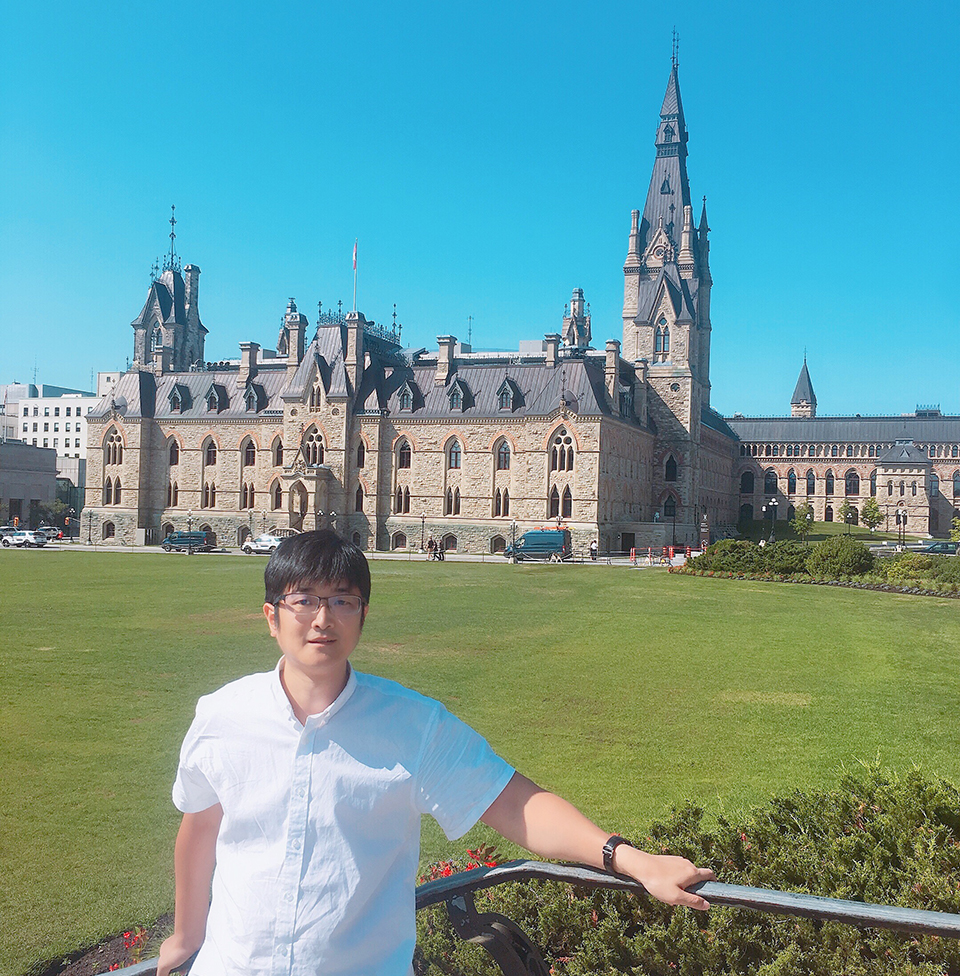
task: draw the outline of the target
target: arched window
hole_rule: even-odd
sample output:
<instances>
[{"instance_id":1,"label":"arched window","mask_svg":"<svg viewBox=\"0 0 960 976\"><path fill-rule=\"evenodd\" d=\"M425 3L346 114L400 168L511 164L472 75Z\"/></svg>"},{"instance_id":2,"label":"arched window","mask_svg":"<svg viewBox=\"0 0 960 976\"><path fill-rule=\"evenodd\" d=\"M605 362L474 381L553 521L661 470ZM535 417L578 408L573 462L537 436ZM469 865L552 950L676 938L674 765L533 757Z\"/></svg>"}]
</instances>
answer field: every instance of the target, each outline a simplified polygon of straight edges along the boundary
<instances>
[{"instance_id":1,"label":"arched window","mask_svg":"<svg viewBox=\"0 0 960 976\"><path fill-rule=\"evenodd\" d=\"M247 393L245 399L246 412L256 412L257 406L257 396L255 390L251 388Z\"/></svg>"},{"instance_id":2,"label":"arched window","mask_svg":"<svg viewBox=\"0 0 960 976\"><path fill-rule=\"evenodd\" d=\"M445 552L446 551L457 552L458 542L456 535L448 534L442 537L441 544Z\"/></svg>"},{"instance_id":3,"label":"arched window","mask_svg":"<svg viewBox=\"0 0 960 976\"><path fill-rule=\"evenodd\" d=\"M462 394L458 388L456 388L451 392L450 399L450 406L451 410L462 410L463 400Z\"/></svg>"},{"instance_id":4,"label":"arched window","mask_svg":"<svg viewBox=\"0 0 960 976\"><path fill-rule=\"evenodd\" d=\"M795 518L796 510L795 506L790 505L787 510L787 521L791 521Z\"/></svg>"},{"instance_id":5,"label":"arched window","mask_svg":"<svg viewBox=\"0 0 960 976\"><path fill-rule=\"evenodd\" d=\"M177 507L179 500L178 483L175 481L168 485L168 499L167 503L168 507Z\"/></svg>"},{"instance_id":6,"label":"arched window","mask_svg":"<svg viewBox=\"0 0 960 976\"><path fill-rule=\"evenodd\" d=\"M273 510L278 510L282 508L282 487L280 482L277 482L274 487L271 496L272 506Z\"/></svg>"},{"instance_id":7,"label":"arched window","mask_svg":"<svg viewBox=\"0 0 960 976\"><path fill-rule=\"evenodd\" d=\"M741 505L739 515L739 521L743 522L748 521L753 521L754 513L753 505L748 503L748 504Z\"/></svg>"},{"instance_id":8,"label":"arched window","mask_svg":"<svg viewBox=\"0 0 960 976\"><path fill-rule=\"evenodd\" d=\"M870 493L871 497L875 497L877 493L877 471L875 468L870 475Z\"/></svg>"},{"instance_id":9,"label":"arched window","mask_svg":"<svg viewBox=\"0 0 960 976\"><path fill-rule=\"evenodd\" d=\"M494 494L494 509L493 513L496 518L502 515L502 497L500 489L497 489Z\"/></svg>"},{"instance_id":10,"label":"arched window","mask_svg":"<svg viewBox=\"0 0 960 976\"><path fill-rule=\"evenodd\" d=\"M917 493L917 483L918 482L914 481L911 484L911 495L916 497Z\"/></svg>"},{"instance_id":11,"label":"arched window","mask_svg":"<svg viewBox=\"0 0 960 976\"><path fill-rule=\"evenodd\" d=\"M172 500L173 486L172 482L168 481L166 501L166 506L171 508Z\"/></svg>"},{"instance_id":12,"label":"arched window","mask_svg":"<svg viewBox=\"0 0 960 976\"><path fill-rule=\"evenodd\" d=\"M283 445L281 440L278 438L274 441L273 450L273 460L274 466L279 467L283 466Z\"/></svg>"},{"instance_id":13,"label":"arched window","mask_svg":"<svg viewBox=\"0 0 960 976\"><path fill-rule=\"evenodd\" d=\"M412 396L409 390L404 389L400 394L399 399L399 409L403 411L408 411L412 410Z\"/></svg>"},{"instance_id":14,"label":"arched window","mask_svg":"<svg viewBox=\"0 0 960 976\"><path fill-rule=\"evenodd\" d=\"M461 447L459 441L455 440L451 443L448 453L448 467L451 469L459 469L461 466Z\"/></svg>"},{"instance_id":15,"label":"arched window","mask_svg":"<svg viewBox=\"0 0 960 976\"><path fill-rule=\"evenodd\" d=\"M410 492L409 487L404 487L403 494L403 513L409 513L410 509Z\"/></svg>"},{"instance_id":16,"label":"arched window","mask_svg":"<svg viewBox=\"0 0 960 976\"><path fill-rule=\"evenodd\" d=\"M114 523L109 521L104 524L102 530L102 537L105 539L110 539L115 537L115 527Z\"/></svg>"},{"instance_id":17,"label":"arched window","mask_svg":"<svg viewBox=\"0 0 960 976\"><path fill-rule=\"evenodd\" d=\"M218 412L219 400L215 391L211 391L208 396L207 401L207 406L208 412Z\"/></svg>"},{"instance_id":18,"label":"arched window","mask_svg":"<svg viewBox=\"0 0 960 976\"><path fill-rule=\"evenodd\" d=\"M361 536L359 532L354 532L352 538L353 544L359 548L363 548L362 544L362 540Z\"/></svg>"},{"instance_id":19,"label":"arched window","mask_svg":"<svg viewBox=\"0 0 960 976\"><path fill-rule=\"evenodd\" d=\"M502 493L502 515L505 517L510 515L510 501L508 489L504 489Z\"/></svg>"},{"instance_id":20,"label":"arched window","mask_svg":"<svg viewBox=\"0 0 960 976\"><path fill-rule=\"evenodd\" d=\"M675 482L677 479L677 462L673 455L671 455L666 459L665 470L665 480L669 482Z\"/></svg>"},{"instance_id":21,"label":"arched window","mask_svg":"<svg viewBox=\"0 0 960 976\"><path fill-rule=\"evenodd\" d=\"M104 484L103 491L103 505L111 505L113 502L113 488L112 479L108 478Z\"/></svg>"},{"instance_id":22,"label":"arched window","mask_svg":"<svg viewBox=\"0 0 960 976\"><path fill-rule=\"evenodd\" d=\"M510 447L508 441L504 440L498 446L496 454L496 466L497 470L508 470L510 467Z\"/></svg>"},{"instance_id":23,"label":"arched window","mask_svg":"<svg viewBox=\"0 0 960 976\"><path fill-rule=\"evenodd\" d=\"M753 472L748 470L743 472L740 479L740 494L752 494L755 489L755 480Z\"/></svg>"},{"instance_id":24,"label":"arched window","mask_svg":"<svg viewBox=\"0 0 960 976\"><path fill-rule=\"evenodd\" d=\"M249 441L244 449L243 462L243 466L254 466L256 462L256 448L253 442Z\"/></svg>"},{"instance_id":25,"label":"arched window","mask_svg":"<svg viewBox=\"0 0 960 976\"><path fill-rule=\"evenodd\" d=\"M562 497L561 516L564 518L572 518L572 497L569 486L566 486L563 493Z\"/></svg>"},{"instance_id":26,"label":"arched window","mask_svg":"<svg viewBox=\"0 0 960 976\"><path fill-rule=\"evenodd\" d=\"M114 430L109 435L105 443L105 456L104 463L110 465L121 464L123 455L123 442L118 432Z\"/></svg>"},{"instance_id":27,"label":"arched window","mask_svg":"<svg viewBox=\"0 0 960 976\"><path fill-rule=\"evenodd\" d=\"M797 489L797 484L796 473L792 467L788 472L787 478L788 486L788 494L795 494Z\"/></svg>"},{"instance_id":28,"label":"arched window","mask_svg":"<svg viewBox=\"0 0 960 976\"><path fill-rule=\"evenodd\" d=\"M407 538L405 534L401 532L398 532L393 535L392 542L392 547L394 550L406 548L407 546Z\"/></svg>"},{"instance_id":29,"label":"arched window","mask_svg":"<svg viewBox=\"0 0 960 976\"><path fill-rule=\"evenodd\" d=\"M245 503L241 506L246 509L253 509L255 506L255 487L253 483L247 483L243 486L246 494Z\"/></svg>"},{"instance_id":30,"label":"arched window","mask_svg":"<svg viewBox=\"0 0 960 976\"><path fill-rule=\"evenodd\" d=\"M412 450L409 442L405 439L399 443L397 450L397 464L398 468L411 468Z\"/></svg>"},{"instance_id":31,"label":"arched window","mask_svg":"<svg viewBox=\"0 0 960 976\"><path fill-rule=\"evenodd\" d=\"M357 468L364 468L365 464L365 445L362 439L358 445L357 454Z\"/></svg>"},{"instance_id":32,"label":"arched window","mask_svg":"<svg viewBox=\"0 0 960 976\"><path fill-rule=\"evenodd\" d=\"M807 496L813 496L816 492L816 478L813 470L809 469L806 475L806 492Z\"/></svg>"},{"instance_id":33,"label":"arched window","mask_svg":"<svg viewBox=\"0 0 960 976\"><path fill-rule=\"evenodd\" d=\"M845 480L845 496L858 496L860 493L860 481L858 473L852 469L846 473Z\"/></svg>"},{"instance_id":34,"label":"arched window","mask_svg":"<svg viewBox=\"0 0 960 976\"><path fill-rule=\"evenodd\" d=\"M305 462L309 465L322 465L324 462L324 447L322 435L316 428L311 428L307 433L303 441L302 451Z\"/></svg>"},{"instance_id":35,"label":"arched window","mask_svg":"<svg viewBox=\"0 0 960 976\"><path fill-rule=\"evenodd\" d=\"M506 547L506 541L504 537L496 534L490 541L490 552L493 554L502 553Z\"/></svg>"},{"instance_id":36,"label":"arched window","mask_svg":"<svg viewBox=\"0 0 960 976\"><path fill-rule=\"evenodd\" d=\"M114 483L114 504L118 506L121 502L121 482L119 478L117 478Z\"/></svg>"},{"instance_id":37,"label":"arched window","mask_svg":"<svg viewBox=\"0 0 960 976\"><path fill-rule=\"evenodd\" d=\"M834 475L831 469L828 469L825 475L825 495L833 495L834 493L835 484Z\"/></svg>"},{"instance_id":38,"label":"arched window","mask_svg":"<svg viewBox=\"0 0 960 976\"><path fill-rule=\"evenodd\" d=\"M664 505L664 514L666 518L675 518L677 513L677 506L676 499L671 495L666 498Z\"/></svg>"},{"instance_id":39,"label":"arched window","mask_svg":"<svg viewBox=\"0 0 960 976\"><path fill-rule=\"evenodd\" d=\"M151 353L158 353L162 348L163 340L161 327L160 329L159 324L153 331L151 337Z\"/></svg>"},{"instance_id":40,"label":"arched window","mask_svg":"<svg viewBox=\"0 0 960 976\"><path fill-rule=\"evenodd\" d=\"M960 470L958 470L953 473L952 479L953 483L953 495L955 499L960 498Z\"/></svg>"},{"instance_id":41,"label":"arched window","mask_svg":"<svg viewBox=\"0 0 960 976\"><path fill-rule=\"evenodd\" d=\"M568 433L565 428L560 428L554 437L551 455L551 470L573 470L574 454L572 437Z\"/></svg>"},{"instance_id":42,"label":"arched window","mask_svg":"<svg viewBox=\"0 0 960 976\"><path fill-rule=\"evenodd\" d=\"M182 408L182 399L178 390L174 389L170 397L170 407L172 413L180 413Z\"/></svg>"},{"instance_id":43,"label":"arched window","mask_svg":"<svg viewBox=\"0 0 960 976\"><path fill-rule=\"evenodd\" d=\"M560 495L557 486L553 486L549 498L548 518L557 518L560 514Z\"/></svg>"},{"instance_id":44,"label":"arched window","mask_svg":"<svg viewBox=\"0 0 960 976\"><path fill-rule=\"evenodd\" d=\"M363 512L364 494L362 486L358 486L355 497L355 512Z\"/></svg>"},{"instance_id":45,"label":"arched window","mask_svg":"<svg viewBox=\"0 0 960 976\"><path fill-rule=\"evenodd\" d=\"M931 498L938 497L939 495L939 477L935 474L931 474L930 485L930 494Z\"/></svg>"},{"instance_id":46,"label":"arched window","mask_svg":"<svg viewBox=\"0 0 960 976\"><path fill-rule=\"evenodd\" d=\"M169 454L169 465L172 466L178 465L180 453L179 445L177 441L173 440L170 445Z\"/></svg>"},{"instance_id":47,"label":"arched window","mask_svg":"<svg viewBox=\"0 0 960 976\"><path fill-rule=\"evenodd\" d=\"M825 522L833 522L834 518L833 507L828 505L825 509Z\"/></svg>"},{"instance_id":48,"label":"arched window","mask_svg":"<svg viewBox=\"0 0 960 976\"><path fill-rule=\"evenodd\" d=\"M512 396L510 391L506 388L502 388L499 394L498 403L498 410L507 410L511 409L512 403Z\"/></svg>"},{"instance_id":49,"label":"arched window","mask_svg":"<svg viewBox=\"0 0 960 976\"><path fill-rule=\"evenodd\" d=\"M776 471L771 468L764 473L764 494L769 495L775 495L778 490L778 481Z\"/></svg>"},{"instance_id":50,"label":"arched window","mask_svg":"<svg viewBox=\"0 0 960 976\"><path fill-rule=\"evenodd\" d=\"M213 441L209 441L206 446L204 456L204 462L206 466L211 466L217 464L217 449L216 445Z\"/></svg>"},{"instance_id":51,"label":"arched window","mask_svg":"<svg viewBox=\"0 0 960 976\"><path fill-rule=\"evenodd\" d=\"M402 513L403 503L403 497L402 488L398 487L395 494L394 503L394 513L397 514Z\"/></svg>"}]
</instances>

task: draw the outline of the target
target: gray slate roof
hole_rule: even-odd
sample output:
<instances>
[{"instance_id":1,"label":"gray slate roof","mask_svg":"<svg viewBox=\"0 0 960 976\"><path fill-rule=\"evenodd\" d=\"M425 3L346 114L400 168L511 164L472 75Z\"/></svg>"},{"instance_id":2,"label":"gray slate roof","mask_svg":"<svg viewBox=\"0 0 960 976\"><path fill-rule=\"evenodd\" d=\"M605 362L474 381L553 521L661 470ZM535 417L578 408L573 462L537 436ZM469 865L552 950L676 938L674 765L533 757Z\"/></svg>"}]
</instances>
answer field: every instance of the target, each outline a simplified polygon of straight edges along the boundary
<instances>
[{"instance_id":1,"label":"gray slate roof","mask_svg":"<svg viewBox=\"0 0 960 976\"><path fill-rule=\"evenodd\" d=\"M888 466L904 465L914 467L931 463L929 457L912 443L903 442L896 444L878 459L876 463Z\"/></svg>"},{"instance_id":2,"label":"gray slate roof","mask_svg":"<svg viewBox=\"0 0 960 976\"><path fill-rule=\"evenodd\" d=\"M816 407L817 403L805 358L795 389L791 402L791 404L809 403Z\"/></svg>"},{"instance_id":3,"label":"gray slate roof","mask_svg":"<svg viewBox=\"0 0 960 976\"><path fill-rule=\"evenodd\" d=\"M742 442L755 442L848 443L892 443L902 439L925 443L960 443L960 416L918 417L911 415L900 416L796 418L792 417L760 418L726 417L727 422Z\"/></svg>"}]
</instances>

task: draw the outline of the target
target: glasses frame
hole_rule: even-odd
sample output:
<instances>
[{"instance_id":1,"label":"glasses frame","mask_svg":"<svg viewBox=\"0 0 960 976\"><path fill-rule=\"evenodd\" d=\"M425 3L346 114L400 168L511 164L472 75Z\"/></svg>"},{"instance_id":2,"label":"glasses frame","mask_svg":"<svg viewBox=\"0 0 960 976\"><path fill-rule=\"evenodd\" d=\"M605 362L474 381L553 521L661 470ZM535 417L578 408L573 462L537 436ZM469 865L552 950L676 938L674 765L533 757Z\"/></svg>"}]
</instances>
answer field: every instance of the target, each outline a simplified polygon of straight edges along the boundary
<instances>
[{"instance_id":1,"label":"glasses frame","mask_svg":"<svg viewBox=\"0 0 960 976\"><path fill-rule=\"evenodd\" d=\"M288 593L280 597L273 606L278 609L281 605L295 616L301 618L311 618L316 616L322 607L326 606L328 613L336 617L349 619L361 614L367 603L363 598L355 594L337 594L327 597L318 597L312 594L304 593ZM311 610L298 610L288 605L285 601L287 597L293 596L306 597L318 601L317 606ZM340 599L344 597L359 600L358 610L347 612L339 611L330 606L330 600Z\"/></svg>"}]
</instances>

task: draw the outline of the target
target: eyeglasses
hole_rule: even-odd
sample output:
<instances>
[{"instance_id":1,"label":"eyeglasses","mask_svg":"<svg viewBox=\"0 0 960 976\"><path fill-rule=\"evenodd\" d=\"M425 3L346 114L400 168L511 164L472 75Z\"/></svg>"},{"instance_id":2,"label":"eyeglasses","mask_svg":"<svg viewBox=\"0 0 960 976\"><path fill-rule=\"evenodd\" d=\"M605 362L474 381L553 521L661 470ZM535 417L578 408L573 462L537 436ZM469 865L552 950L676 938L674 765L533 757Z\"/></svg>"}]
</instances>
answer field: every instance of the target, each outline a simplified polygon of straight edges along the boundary
<instances>
[{"instance_id":1,"label":"eyeglasses","mask_svg":"<svg viewBox=\"0 0 960 976\"><path fill-rule=\"evenodd\" d=\"M277 601L277 605L281 604L297 616L310 617L315 616L322 605L326 605L330 613L337 617L346 618L359 614L364 604L363 599L359 596L348 594L340 594L328 597L319 597L311 594L299 593L285 594Z\"/></svg>"}]
</instances>

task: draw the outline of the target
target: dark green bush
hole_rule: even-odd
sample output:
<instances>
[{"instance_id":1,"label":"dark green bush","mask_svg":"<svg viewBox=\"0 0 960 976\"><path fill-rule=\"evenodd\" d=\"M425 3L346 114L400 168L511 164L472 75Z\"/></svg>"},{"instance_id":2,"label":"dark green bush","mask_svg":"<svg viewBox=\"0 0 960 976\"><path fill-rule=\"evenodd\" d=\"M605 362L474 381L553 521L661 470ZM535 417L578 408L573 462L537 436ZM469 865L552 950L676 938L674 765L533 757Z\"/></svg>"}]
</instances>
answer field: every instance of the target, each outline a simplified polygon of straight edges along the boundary
<instances>
[{"instance_id":1,"label":"dark green bush","mask_svg":"<svg viewBox=\"0 0 960 976\"><path fill-rule=\"evenodd\" d=\"M839 535L830 538L816 545L811 552L807 562L807 569L812 575L836 578L844 576L859 576L871 571L876 561L865 545L850 536Z\"/></svg>"},{"instance_id":2,"label":"dark green bush","mask_svg":"<svg viewBox=\"0 0 960 976\"><path fill-rule=\"evenodd\" d=\"M702 554L688 561L686 565L692 569L737 572L754 572L762 570L764 566L763 549L753 542L742 540L726 539L710 545Z\"/></svg>"},{"instance_id":3,"label":"dark green bush","mask_svg":"<svg viewBox=\"0 0 960 976\"><path fill-rule=\"evenodd\" d=\"M767 546L763 551L764 568L774 573L783 574L806 573L806 561L810 554L810 548L806 544L795 541L780 541Z\"/></svg>"},{"instance_id":4,"label":"dark green bush","mask_svg":"<svg viewBox=\"0 0 960 976\"><path fill-rule=\"evenodd\" d=\"M960 793L954 785L913 772L901 779L873 765L858 775L845 776L835 791L782 796L736 821L721 818L714 829L704 828L701 810L689 805L675 810L668 821L654 824L647 836L632 838L648 851L680 854L712 868L723 882L957 913L960 909ZM895 976L959 976L960 948L955 940L858 929L838 923L775 916L741 909L714 907L706 914L667 907L650 899L617 892L581 890L554 883L503 886L477 895L477 910L498 912L512 919L539 945L554 973L576 975L626 973L701 976ZM453 937L444 907L418 913L418 973L429 976L497 973L484 952Z\"/></svg>"}]
</instances>

